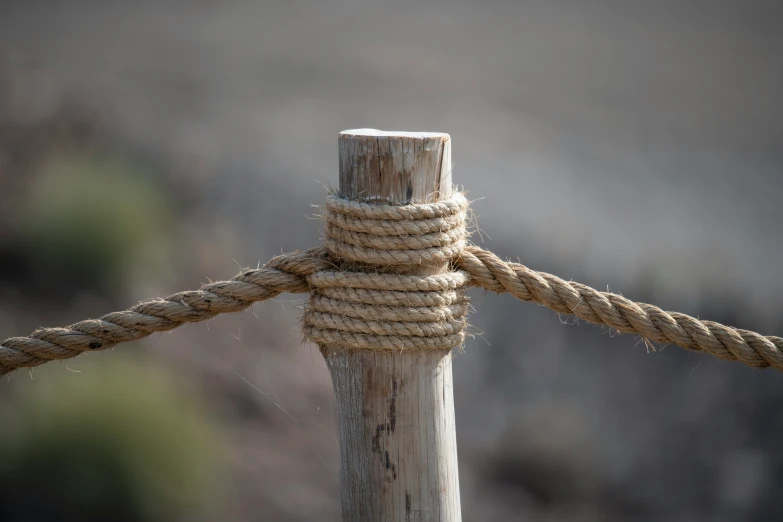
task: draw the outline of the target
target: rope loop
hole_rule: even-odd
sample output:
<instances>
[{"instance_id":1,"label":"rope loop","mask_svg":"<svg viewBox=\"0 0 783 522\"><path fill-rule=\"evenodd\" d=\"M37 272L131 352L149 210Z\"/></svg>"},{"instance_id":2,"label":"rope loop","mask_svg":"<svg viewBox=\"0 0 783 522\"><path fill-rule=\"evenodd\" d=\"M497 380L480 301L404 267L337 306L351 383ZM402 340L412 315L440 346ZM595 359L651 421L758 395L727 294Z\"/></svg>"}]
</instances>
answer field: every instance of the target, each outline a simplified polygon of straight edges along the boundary
<instances>
[{"instance_id":1,"label":"rope loop","mask_svg":"<svg viewBox=\"0 0 783 522\"><path fill-rule=\"evenodd\" d=\"M304 316L304 337L324 347L363 350L398 351L412 349L433 349L448 350L463 343L468 305L464 289L470 277L464 272L455 271L430 275L408 275L404 273L414 267L441 266L458 258L467 245L466 219L468 202L460 192L449 199L433 203L400 205L353 201L330 195L325 206L325 249L334 260L337 267L348 266L347 270L322 270L307 276L312 295Z\"/></svg>"},{"instance_id":2,"label":"rope loop","mask_svg":"<svg viewBox=\"0 0 783 522\"><path fill-rule=\"evenodd\" d=\"M463 194L457 193L450 199L434 203L402 205L380 204L353 201L330 195L327 199L324 216L326 223L324 247L336 258L353 263L359 263L383 268L419 265L434 265L456 259L466 246L466 215L468 203Z\"/></svg>"}]
</instances>

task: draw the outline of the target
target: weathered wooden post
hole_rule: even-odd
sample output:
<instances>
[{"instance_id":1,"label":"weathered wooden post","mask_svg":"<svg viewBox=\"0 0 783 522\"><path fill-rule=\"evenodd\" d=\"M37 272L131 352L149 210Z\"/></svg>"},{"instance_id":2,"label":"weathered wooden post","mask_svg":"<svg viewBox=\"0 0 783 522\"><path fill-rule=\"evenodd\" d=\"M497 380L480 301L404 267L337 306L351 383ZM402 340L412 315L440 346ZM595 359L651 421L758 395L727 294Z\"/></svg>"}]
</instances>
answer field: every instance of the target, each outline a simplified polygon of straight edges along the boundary
<instances>
[{"instance_id":1,"label":"weathered wooden post","mask_svg":"<svg viewBox=\"0 0 783 522\"><path fill-rule=\"evenodd\" d=\"M325 345L322 350L333 380L339 420L341 460L341 501L344 521L369 522L431 521L456 522L461 520L452 381L452 355L450 350L408 350L397 352L334 350ZM405 204L437 201L451 196L451 142L448 134L432 133L386 132L368 129L343 131L339 138L340 177L339 190L341 196L352 199L392 201ZM411 268L406 274L431 275L447 270L445 265Z\"/></svg>"}]
</instances>

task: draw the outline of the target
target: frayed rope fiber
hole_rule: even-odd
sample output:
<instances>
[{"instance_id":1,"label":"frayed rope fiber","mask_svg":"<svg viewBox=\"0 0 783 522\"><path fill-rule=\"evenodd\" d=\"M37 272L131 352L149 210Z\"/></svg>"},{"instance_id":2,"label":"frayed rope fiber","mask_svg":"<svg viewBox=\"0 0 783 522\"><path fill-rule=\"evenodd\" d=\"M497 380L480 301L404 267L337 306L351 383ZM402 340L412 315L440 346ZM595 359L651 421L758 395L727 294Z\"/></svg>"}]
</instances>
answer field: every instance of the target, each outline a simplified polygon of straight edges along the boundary
<instances>
[{"instance_id":1,"label":"frayed rope fiber","mask_svg":"<svg viewBox=\"0 0 783 522\"><path fill-rule=\"evenodd\" d=\"M463 344L468 302L463 290L470 277L462 271L451 271L429 275L405 275L405 268L428 266L435 268L455 260L466 247L466 218L468 202L462 194L458 193L452 198L434 203L403 206L352 201L331 196L327 199L324 216L326 224L324 246L331 256L349 266L351 271L340 270L315 274L310 278L311 298L304 315L304 336L322 347L363 350L450 349ZM332 289L341 289L340 297L335 299Z\"/></svg>"},{"instance_id":2,"label":"frayed rope fiber","mask_svg":"<svg viewBox=\"0 0 783 522\"><path fill-rule=\"evenodd\" d=\"M449 199L435 203L398 205L350 201L329 195L325 209L325 237L324 246L275 257L260 269L244 270L231 280L207 284L198 289L143 302L125 311L110 313L98 319L83 321L65 328L41 328L28 337L16 337L0 342L0 376L22 367L34 367L51 360L67 359L88 351L102 350L191 322L204 321L222 313L242 311L255 302L272 298L283 292L312 293L304 318L304 336L320 345L355 350L389 350L450 349L463 343L468 302L463 290L471 285L499 293L507 292L521 300L538 303L558 312L660 343L670 343L727 360L736 360L756 368L772 367L783 371L783 340L663 310L652 305L632 301L620 295L600 291L500 259L492 253L468 243L465 223L469 203L460 193ZM406 269L447 263L451 271L429 275L406 275Z\"/></svg>"}]
</instances>

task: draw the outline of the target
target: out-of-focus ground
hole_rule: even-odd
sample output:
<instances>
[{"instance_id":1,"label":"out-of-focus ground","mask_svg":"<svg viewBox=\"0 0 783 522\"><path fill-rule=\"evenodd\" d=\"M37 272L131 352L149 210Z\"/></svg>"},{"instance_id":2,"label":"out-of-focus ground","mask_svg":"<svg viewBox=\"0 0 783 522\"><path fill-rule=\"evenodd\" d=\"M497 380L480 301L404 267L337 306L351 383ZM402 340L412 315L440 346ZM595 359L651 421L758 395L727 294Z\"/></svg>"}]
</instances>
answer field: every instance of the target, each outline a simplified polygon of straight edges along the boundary
<instances>
[{"instance_id":1,"label":"out-of-focus ground","mask_svg":"<svg viewBox=\"0 0 783 522\"><path fill-rule=\"evenodd\" d=\"M783 251L783 5L778 2L582 2L438 1L112 2L16 0L0 4L0 338L27 334L36 327L63 325L233 274L281 252L314 245L319 239L318 210L327 185L336 185L338 131L357 127L444 131L453 135L454 179L469 190L487 248L530 266L671 309L769 334L783 334L781 258ZM0 383L0 520L339 520L337 447L330 379L316 348L303 342L298 327L300 296L285 296L245 313L196 324L107 352L16 374ZM639 339L557 317L543 308L477 292L472 322L478 334L455 359L455 394L464 520L650 520L684 521L775 520L783 507L783 377L666 346L650 354Z\"/></svg>"}]
</instances>

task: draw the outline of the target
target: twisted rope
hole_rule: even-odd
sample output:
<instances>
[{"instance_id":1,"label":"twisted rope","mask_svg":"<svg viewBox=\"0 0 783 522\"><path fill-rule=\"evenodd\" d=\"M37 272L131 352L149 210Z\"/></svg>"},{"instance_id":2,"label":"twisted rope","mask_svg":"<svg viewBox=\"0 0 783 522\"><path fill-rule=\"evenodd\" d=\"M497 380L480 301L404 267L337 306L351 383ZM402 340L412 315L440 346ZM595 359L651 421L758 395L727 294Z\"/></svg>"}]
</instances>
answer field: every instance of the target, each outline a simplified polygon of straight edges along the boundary
<instances>
[{"instance_id":1,"label":"twisted rope","mask_svg":"<svg viewBox=\"0 0 783 522\"><path fill-rule=\"evenodd\" d=\"M51 360L71 358L88 351L102 350L191 322L205 321L219 314L244 310L255 302L269 299L283 292L312 292L305 316L305 335L316 342L353 349L448 349L462 344L467 309L466 286L479 287L499 293L508 292L521 300L538 303L558 312L661 343L670 343L758 368L772 367L783 371L783 339L701 320L571 282L503 260L481 248L468 244L464 227L467 204L459 194L451 200L432 204L401 206L349 202L330 196L325 209L326 233L325 246L275 257L260 269L243 271L231 280L207 284L198 289L143 302L125 311L110 313L98 319L83 321L65 328L40 328L28 337L14 337L0 342L0 376L22 367L34 367ZM405 266L447 262L455 271L431 276L404 275ZM344 261L359 264L350 271L344 271Z\"/></svg>"},{"instance_id":2,"label":"twisted rope","mask_svg":"<svg viewBox=\"0 0 783 522\"><path fill-rule=\"evenodd\" d=\"M466 229L465 224L468 201L458 192L453 198L439 202L414 205L398 205L374 204L352 201L330 195L325 206L326 235L324 246L337 258L351 262L382 267L399 267L437 264L454 260L466 246Z\"/></svg>"},{"instance_id":3,"label":"twisted rope","mask_svg":"<svg viewBox=\"0 0 783 522\"><path fill-rule=\"evenodd\" d=\"M532 270L520 264L503 261L492 253L475 246L469 246L456 262L460 269L468 273L471 278L470 284L500 293L507 292L521 300L539 303L559 313L572 315L595 324L606 325L622 333L638 335L645 339L665 344L672 343L689 350L704 352L723 360L735 360L756 368L772 367L783 371L783 337L763 336L754 332L731 327L710 321L705 321L677 312L667 312L653 305L631 301L623 296L608 292L602 292L580 283L568 282L548 273Z\"/></svg>"},{"instance_id":4,"label":"twisted rope","mask_svg":"<svg viewBox=\"0 0 783 522\"><path fill-rule=\"evenodd\" d=\"M464 288L469 278L464 272L455 271L430 275L407 275L402 272L413 267L429 266L437 269L456 258L465 247L467 200L459 193L450 199L432 203L405 206L351 201L332 196L328 197L323 218L326 222L324 246L331 256L341 261L351 272L341 270L320 272L309 278L311 298L304 315L305 337L323 348L340 349L398 351L408 349L433 349L448 350L463 343L466 325L467 301ZM336 288L363 290L361 295L345 293L338 299L329 292ZM436 301L441 304L423 303L428 300ZM365 301L372 298L372 306Z\"/></svg>"},{"instance_id":5,"label":"twisted rope","mask_svg":"<svg viewBox=\"0 0 783 522\"><path fill-rule=\"evenodd\" d=\"M203 321L222 313L242 311L255 302L272 298L283 292L307 292L310 288L304 276L330 267L323 249L316 248L300 252L275 257L261 269L243 271L231 280L206 284L196 291L179 292L162 299L158 298L142 302L128 310L110 313L98 319L82 321L65 328L40 328L27 337L13 337L0 342L0 376L22 367L34 367L52 360L72 358L84 352L108 349L120 343L138 340L156 332L169 331L185 323Z\"/></svg>"}]
</instances>

